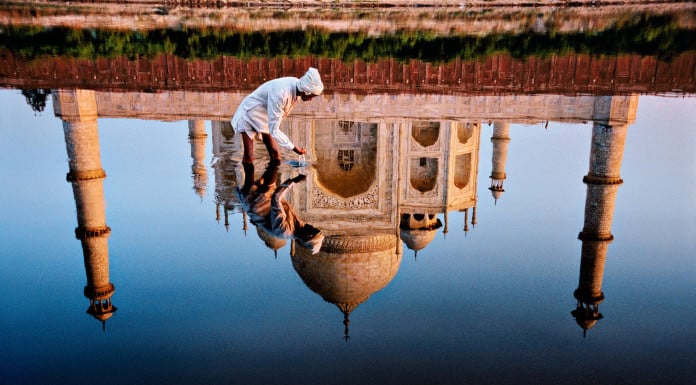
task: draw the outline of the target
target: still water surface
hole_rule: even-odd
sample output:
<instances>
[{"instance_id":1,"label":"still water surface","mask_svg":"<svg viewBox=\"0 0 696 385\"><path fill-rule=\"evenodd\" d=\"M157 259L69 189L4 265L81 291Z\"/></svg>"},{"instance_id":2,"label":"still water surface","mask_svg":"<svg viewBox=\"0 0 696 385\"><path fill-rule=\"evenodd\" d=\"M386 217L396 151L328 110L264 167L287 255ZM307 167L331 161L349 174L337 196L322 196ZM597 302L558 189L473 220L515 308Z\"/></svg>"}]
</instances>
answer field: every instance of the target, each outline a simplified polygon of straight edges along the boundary
<instances>
[{"instance_id":1,"label":"still water surface","mask_svg":"<svg viewBox=\"0 0 696 385\"><path fill-rule=\"evenodd\" d=\"M409 384L630 383L688 384L696 374L695 286L696 282L696 100L690 93L640 93L640 76L621 77L625 68L631 74L652 59L618 59L616 84L623 82L630 92L594 92L585 85L559 93L527 92L488 83L496 91L469 93L445 79L417 90L405 84L421 75L398 77L404 89L392 88L395 77L366 66L379 90L366 78L341 81L339 64L311 57L305 61L336 77L326 81L337 88L296 109L285 128L296 144L309 148L308 165L299 169L286 162L278 169L277 182L304 174L308 178L293 185L287 201L298 217L323 231L322 251L314 255L296 241L273 239L250 223L236 191L253 172L241 168L240 142L227 121L249 86L236 86L227 91L169 84L160 89L137 90L143 80L114 87L116 68L107 79L75 80L69 68L54 80L8 75L0 92L1 215L0 250L0 382L9 384L178 383L308 384L387 383ZM550 72L535 69L536 79L555 79L555 63L566 60L582 62L583 57L560 55L549 60ZM424 65L423 84L433 80L433 67L445 73L453 67ZM261 147L252 180L259 180L267 164ZM62 68L51 58L19 68ZM104 62L90 60L77 63L83 72ZM686 68L693 73L692 51L686 50ZM301 60L283 68L290 73L306 63ZM259 58L258 68L277 68ZM367 65L356 59L351 73ZM361 93L345 90L352 81ZM188 59L195 70L202 62ZM689 79L677 72L670 79Z\"/></svg>"},{"instance_id":2,"label":"still water surface","mask_svg":"<svg viewBox=\"0 0 696 385\"><path fill-rule=\"evenodd\" d=\"M10 383L89 383L108 372L108 382L210 383L227 382L289 383L322 382L440 382L515 383L521 374L535 382L657 382L686 383L685 375L693 374L695 332L692 327L695 274L694 98L640 97L636 121L628 127L611 232L615 238L608 246L598 280L605 298L600 307L603 317L584 335L570 311L575 309L583 242L577 238L583 227L587 187L581 180L587 174L593 124L510 124L504 193L496 202L489 192L493 126L481 125L476 198L476 225L471 224L473 211L433 212L449 231L439 228L428 245L416 252L403 246L370 256L396 272L367 271L361 255L325 255L328 267L322 272L322 258L302 277L288 243L274 254L252 229L244 233L243 215L233 210L228 214L229 230L216 217L216 204L225 176L214 172L212 151L205 151L206 187L199 196L193 188L191 148L187 123L120 119L99 120L101 161L109 176L103 181L106 219L111 231L108 241L108 274L116 289L111 299L118 311L103 325L84 312L90 301L83 296L86 268L80 241L75 238L76 210L71 185L65 181L66 157L61 121L49 111L35 115L17 91L2 91L3 174L8 182L2 193L2 282L3 377ZM343 313L309 286L330 289L325 281L343 283L351 291L351 273L378 289L350 312L349 341L344 341ZM284 164L282 174L294 176L299 172ZM214 136L207 135L205 147L210 150ZM368 224L358 223L353 232L360 233ZM312 222L316 227L331 227L329 222ZM312 178L312 167L303 169Z\"/></svg>"}]
</instances>

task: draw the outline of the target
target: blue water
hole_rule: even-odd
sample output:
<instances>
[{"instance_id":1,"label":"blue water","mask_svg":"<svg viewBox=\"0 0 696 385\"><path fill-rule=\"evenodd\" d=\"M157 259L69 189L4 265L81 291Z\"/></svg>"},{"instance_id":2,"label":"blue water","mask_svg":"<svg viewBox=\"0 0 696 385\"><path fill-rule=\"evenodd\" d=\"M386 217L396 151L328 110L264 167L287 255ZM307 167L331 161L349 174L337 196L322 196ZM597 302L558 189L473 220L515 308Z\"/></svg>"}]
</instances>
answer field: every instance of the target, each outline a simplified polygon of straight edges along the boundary
<instances>
[{"instance_id":1,"label":"blue water","mask_svg":"<svg viewBox=\"0 0 696 385\"><path fill-rule=\"evenodd\" d=\"M489 192L492 125L481 125L475 226L464 232L465 212L454 211L437 216L449 229L440 228L432 241L417 253L404 246L396 276L350 313L349 341L345 340L342 312L306 285L292 264L290 242L273 254L251 228L245 236L241 212L229 212L229 230L216 217L211 125L206 123L207 190L201 198L193 189L187 121L162 122L133 119L99 119L99 135L107 225L113 230L108 240L110 280L117 288L111 300L118 309L104 326L85 312L90 302L83 294L86 278L81 243L75 238L76 208L71 185L65 178L68 165L61 119L54 116L51 100L43 112L34 113L17 90L0 90L0 167L4 182L0 194L0 339L0 384L220 384L317 384L350 383L373 384L508 384L531 383L576 384L688 384L696 374L695 286L696 282L696 98L640 96L636 121L628 128L611 230L615 240L608 246L602 286L601 320L584 334L570 312L575 309L580 263L586 187L592 123L511 124L504 195L495 203ZM298 172L284 164L283 173Z\"/></svg>"}]
</instances>

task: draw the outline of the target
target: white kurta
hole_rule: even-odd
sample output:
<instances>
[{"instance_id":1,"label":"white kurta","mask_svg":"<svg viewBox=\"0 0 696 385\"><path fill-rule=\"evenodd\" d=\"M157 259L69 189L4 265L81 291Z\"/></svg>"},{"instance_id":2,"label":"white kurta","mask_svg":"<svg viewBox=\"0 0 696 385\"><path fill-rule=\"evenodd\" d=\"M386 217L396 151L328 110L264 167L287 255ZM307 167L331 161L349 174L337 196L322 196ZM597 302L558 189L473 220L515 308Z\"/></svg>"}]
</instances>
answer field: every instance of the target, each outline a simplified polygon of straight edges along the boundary
<instances>
[{"instance_id":1,"label":"white kurta","mask_svg":"<svg viewBox=\"0 0 696 385\"><path fill-rule=\"evenodd\" d=\"M238 190L239 197L244 209L249 216L251 223L257 226L261 226L267 233L277 238L286 239L292 239L298 228L302 227L304 223L295 213L291 206L287 202L286 197L290 189L295 184L291 181L287 181L276 188L275 182L268 187L268 190L261 193L256 191L257 186L252 187L248 194L244 194Z\"/></svg>"},{"instance_id":2,"label":"white kurta","mask_svg":"<svg viewBox=\"0 0 696 385\"><path fill-rule=\"evenodd\" d=\"M257 133L268 133L275 139L280 146L292 150L295 146L286 135L279 129L283 119L289 115L299 97L297 93L297 86L299 79L294 77L282 77L265 82L245 98L236 110L231 122L232 126L236 131L246 133L251 139L255 138Z\"/></svg>"},{"instance_id":3,"label":"white kurta","mask_svg":"<svg viewBox=\"0 0 696 385\"><path fill-rule=\"evenodd\" d=\"M305 226L305 222L299 218L286 198L295 182L290 178L278 187L274 182L259 192L260 185L254 185L244 194L240 188L236 190L245 212L249 215L250 222L272 237L283 239L296 239L303 246L311 250L314 255L319 251L324 239L324 235L320 233L309 239L304 239L297 231Z\"/></svg>"}]
</instances>

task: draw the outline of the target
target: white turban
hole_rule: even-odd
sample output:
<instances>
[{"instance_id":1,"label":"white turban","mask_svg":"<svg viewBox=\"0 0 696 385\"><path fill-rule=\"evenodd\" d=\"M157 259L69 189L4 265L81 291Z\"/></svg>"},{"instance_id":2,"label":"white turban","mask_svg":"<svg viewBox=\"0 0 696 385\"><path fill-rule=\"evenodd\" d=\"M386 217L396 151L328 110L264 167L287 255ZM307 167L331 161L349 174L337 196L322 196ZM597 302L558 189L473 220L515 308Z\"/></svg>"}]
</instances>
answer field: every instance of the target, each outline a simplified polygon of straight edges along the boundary
<instances>
[{"instance_id":1,"label":"white turban","mask_svg":"<svg viewBox=\"0 0 696 385\"><path fill-rule=\"evenodd\" d=\"M307 94L321 95L324 87L319 73L316 68L310 67L304 75L299 79L298 86L298 90Z\"/></svg>"}]
</instances>

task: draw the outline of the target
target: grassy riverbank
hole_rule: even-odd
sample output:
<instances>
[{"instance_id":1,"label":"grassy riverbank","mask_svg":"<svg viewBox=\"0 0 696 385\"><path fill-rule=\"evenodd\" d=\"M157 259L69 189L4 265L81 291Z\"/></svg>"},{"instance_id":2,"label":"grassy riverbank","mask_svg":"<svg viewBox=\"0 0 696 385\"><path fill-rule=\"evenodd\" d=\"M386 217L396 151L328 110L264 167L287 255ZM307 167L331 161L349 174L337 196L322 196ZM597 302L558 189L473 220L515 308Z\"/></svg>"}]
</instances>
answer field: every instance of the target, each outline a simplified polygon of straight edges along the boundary
<instances>
[{"instance_id":1,"label":"grassy riverbank","mask_svg":"<svg viewBox=\"0 0 696 385\"><path fill-rule=\"evenodd\" d=\"M0 36L0 49L9 50L25 58L36 58L48 55L93 59L101 57L153 57L159 54L171 54L181 57L210 59L225 55L243 58L260 57L265 58L315 56L349 61L357 59L370 61L388 57L405 60L412 59L434 62L444 62L455 59L476 59L495 53L507 53L515 57L536 56L544 57L552 54L577 53L596 55L636 54L657 56L663 58L696 49L696 42L693 38L693 30L681 28L668 18L661 16L642 16L603 30L565 33L551 30L540 33L529 31L518 33L494 33L482 36L459 34L444 36L418 31L402 31L372 37L368 32L334 32L315 29L284 31L250 32L211 28L174 30L164 29L147 31L83 29L76 28L4 27Z\"/></svg>"}]
</instances>

